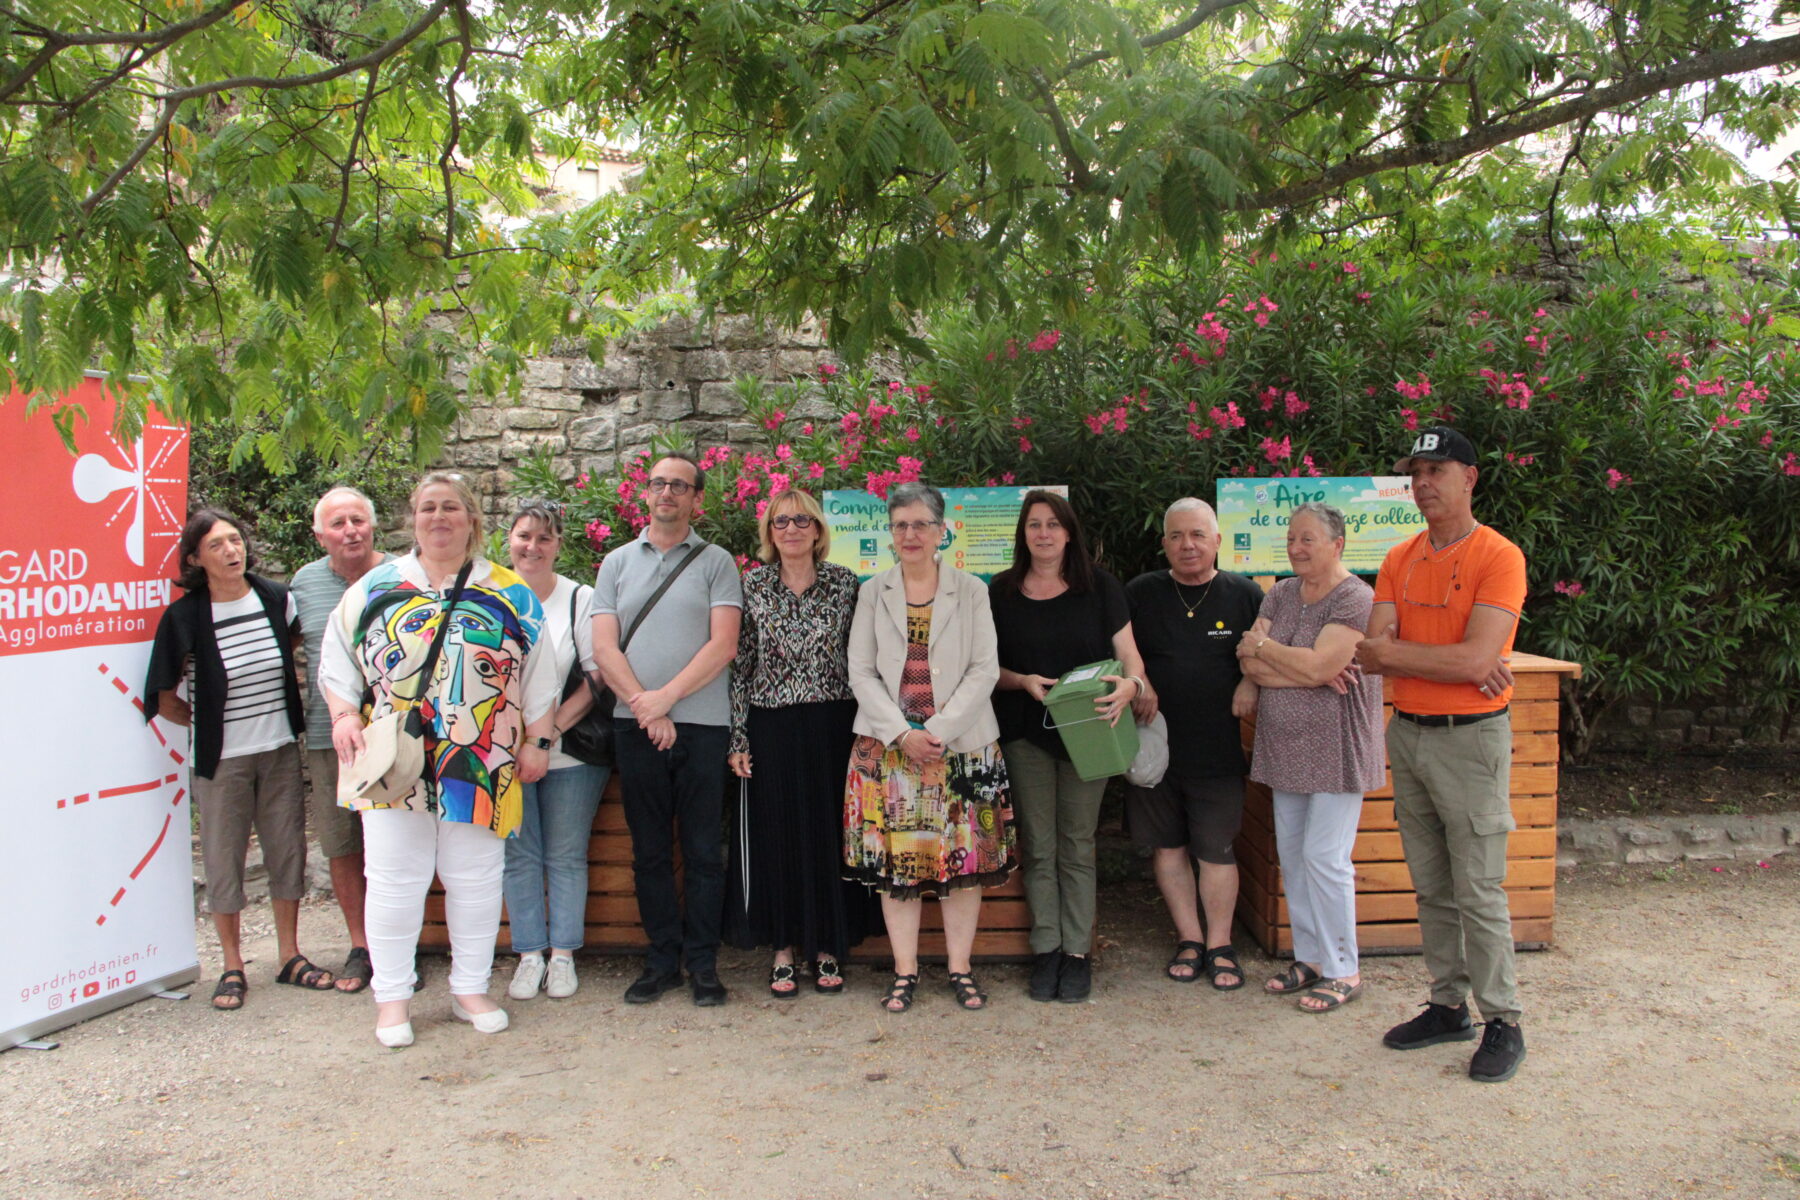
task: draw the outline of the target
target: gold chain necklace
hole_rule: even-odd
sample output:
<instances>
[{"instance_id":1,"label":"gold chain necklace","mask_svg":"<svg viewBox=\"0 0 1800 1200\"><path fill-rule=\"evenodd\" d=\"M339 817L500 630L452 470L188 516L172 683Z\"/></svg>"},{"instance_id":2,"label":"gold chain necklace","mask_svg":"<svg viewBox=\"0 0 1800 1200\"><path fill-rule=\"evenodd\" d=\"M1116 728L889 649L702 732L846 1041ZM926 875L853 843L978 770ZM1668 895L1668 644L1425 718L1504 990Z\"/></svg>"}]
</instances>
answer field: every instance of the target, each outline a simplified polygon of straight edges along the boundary
<instances>
[{"instance_id":1,"label":"gold chain necklace","mask_svg":"<svg viewBox=\"0 0 1800 1200\"><path fill-rule=\"evenodd\" d=\"M1204 604L1218 576L1217 572L1208 581L1199 600L1192 605L1188 605L1181 585L1171 571L1170 578L1177 592L1178 600L1186 610L1185 615L1187 619L1192 619L1196 610Z\"/></svg>"}]
</instances>

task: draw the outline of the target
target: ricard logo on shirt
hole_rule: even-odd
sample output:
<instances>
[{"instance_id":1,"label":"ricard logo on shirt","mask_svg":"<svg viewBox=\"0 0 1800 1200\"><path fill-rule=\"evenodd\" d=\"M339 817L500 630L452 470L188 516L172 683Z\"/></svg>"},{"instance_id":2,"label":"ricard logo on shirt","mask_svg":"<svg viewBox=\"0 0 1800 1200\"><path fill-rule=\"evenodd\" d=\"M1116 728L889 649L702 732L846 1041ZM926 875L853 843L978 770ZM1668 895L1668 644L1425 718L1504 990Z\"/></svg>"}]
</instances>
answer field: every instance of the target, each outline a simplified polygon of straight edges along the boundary
<instances>
[{"instance_id":1,"label":"ricard logo on shirt","mask_svg":"<svg viewBox=\"0 0 1800 1200\"><path fill-rule=\"evenodd\" d=\"M1213 627L1207 630L1207 637L1212 638L1231 638L1237 636L1234 632L1226 628L1226 623L1221 620L1216 620Z\"/></svg>"}]
</instances>

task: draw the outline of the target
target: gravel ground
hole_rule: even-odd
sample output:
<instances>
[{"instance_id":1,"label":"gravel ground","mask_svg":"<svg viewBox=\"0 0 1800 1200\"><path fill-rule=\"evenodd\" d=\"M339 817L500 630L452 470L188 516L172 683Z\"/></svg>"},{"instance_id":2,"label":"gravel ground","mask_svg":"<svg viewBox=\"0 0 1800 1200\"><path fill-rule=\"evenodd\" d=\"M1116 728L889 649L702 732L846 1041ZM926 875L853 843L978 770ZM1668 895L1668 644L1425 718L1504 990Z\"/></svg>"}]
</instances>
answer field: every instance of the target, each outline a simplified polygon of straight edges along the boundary
<instances>
[{"instance_id":1,"label":"gravel ground","mask_svg":"<svg viewBox=\"0 0 1800 1200\"><path fill-rule=\"evenodd\" d=\"M0 1063L0 1195L27 1197L295 1196L784 1197L853 1193L905 1197L1625 1197L1800 1197L1800 868L1780 861L1770 868L1584 869L1562 881L1555 950L1520 956L1530 1058L1512 1083L1483 1087L1466 1079L1467 1043L1396 1054L1378 1040L1423 998L1422 966L1410 957L1368 960L1365 997L1341 1012L1310 1017L1256 991L1271 964L1248 954L1251 986L1230 995L1164 981L1158 972L1171 940L1152 892L1140 883L1111 888L1102 898L1104 950L1090 1004L1031 1004L1019 966L984 969L994 1006L984 1015L954 1010L940 970L928 971L912 1013L887 1018L874 1005L881 978L854 967L847 997L766 998L761 957L727 956L728 1007L700 1011L678 992L645 1009L619 1002L638 964L625 959L583 961L583 989L571 1001L512 1004L513 1029L490 1039L450 1020L441 962L415 1007L418 1045L388 1052L373 1042L370 1000L275 987L272 930L247 921L252 993L240 1014L210 1012L204 1000L217 966L209 930L201 929L204 986L186 1003L151 1000L61 1032L58 1052L8 1052ZM302 940L322 962L342 954L334 909L308 904Z\"/></svg>"}]
</instances>

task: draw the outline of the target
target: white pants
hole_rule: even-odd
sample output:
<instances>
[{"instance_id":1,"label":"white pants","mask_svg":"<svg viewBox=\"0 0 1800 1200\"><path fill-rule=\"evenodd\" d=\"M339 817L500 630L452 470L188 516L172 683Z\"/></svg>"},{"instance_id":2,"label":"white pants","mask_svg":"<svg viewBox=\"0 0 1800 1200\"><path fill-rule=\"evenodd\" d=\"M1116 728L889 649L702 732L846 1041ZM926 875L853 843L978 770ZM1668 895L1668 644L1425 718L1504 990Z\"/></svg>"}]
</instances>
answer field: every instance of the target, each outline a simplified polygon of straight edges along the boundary
<instances>
[{"instance_id":1,"label":"white pants","mask_svg":"<svg viewBox=\"0 0 1800 1200\"><path fill-rule=\"evenodd\" d=\"M449 991L454 995L484 995L488 990L502 909L502 886L505 842L485 827L439 820L434 814L400 809L374 809L363 814L365 872L367 887L364 917L373 972L372 991L377 1003L408 999L412 994L413 969L426 898L435 871L445 887L445 910L452 951Z\"/></svg>"},{"instance_id":2,"label":"white pants","mask_svg":"<svg viewBox=\"0 0 1800 1200\"><path fill-rule=\"evenodd\" d=\"M1363 801L1362 793L1295 793L1276 790L1272 794L1276 838L1293 937L1295 962L1315 963L1324 978L1339 978L1357 974L1358 961L1352 852Z\"/></svg>"}]
</instances>

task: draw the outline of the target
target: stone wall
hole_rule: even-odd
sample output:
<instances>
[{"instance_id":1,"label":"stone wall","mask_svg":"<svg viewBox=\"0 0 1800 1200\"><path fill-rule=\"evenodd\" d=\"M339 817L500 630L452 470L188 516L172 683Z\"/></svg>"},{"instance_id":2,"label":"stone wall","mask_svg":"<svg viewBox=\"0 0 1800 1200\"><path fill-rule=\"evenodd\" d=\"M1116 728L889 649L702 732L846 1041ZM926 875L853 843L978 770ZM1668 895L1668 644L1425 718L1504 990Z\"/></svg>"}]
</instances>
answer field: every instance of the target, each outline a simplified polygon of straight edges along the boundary
<instances>
[{"instance_id":1,"label":"stone wall","mask_svg":"<svg viewBox=\"0 0 1800 1200\"><path fill-rule=\"evenodd\" d=\"M1594 744L1595 748L1615 751L1722 752L1737 746L1800 746L1800 728L1790 726L1784 733L1779 721L1745 701L1741 696L1714 698L1713 702L1664 707L1644 702L1626 702L1612 708L1602 720Z\"/></svg>"},{"instance_id":2,"label":"stone wall","mask_svg":"<svg viewBox=\"0 0 1800 1200\"><path fill-rule=\"evenodd\" d=\"M762 432L744 420L737 379L758 376L767 387L816 377L819 364L833 360L817 321L784 331L761 326L747 318L729 316L704 324L679 316L628 340L608 345L604 363L596 366L582 353L530 362L519 400L472 401L446 441L443 463L471 475L493 514L504 508L514 469L524 459L547 450L564 479L582 471L605 474L621 459L649 446L653 436L679 429L689 442L702 446L753 443ZM828 410L815 398L795 407L799 416L824 416ZM885 363L882 368L897 376L898 363Z\"/></svg>"}]
</instances>

